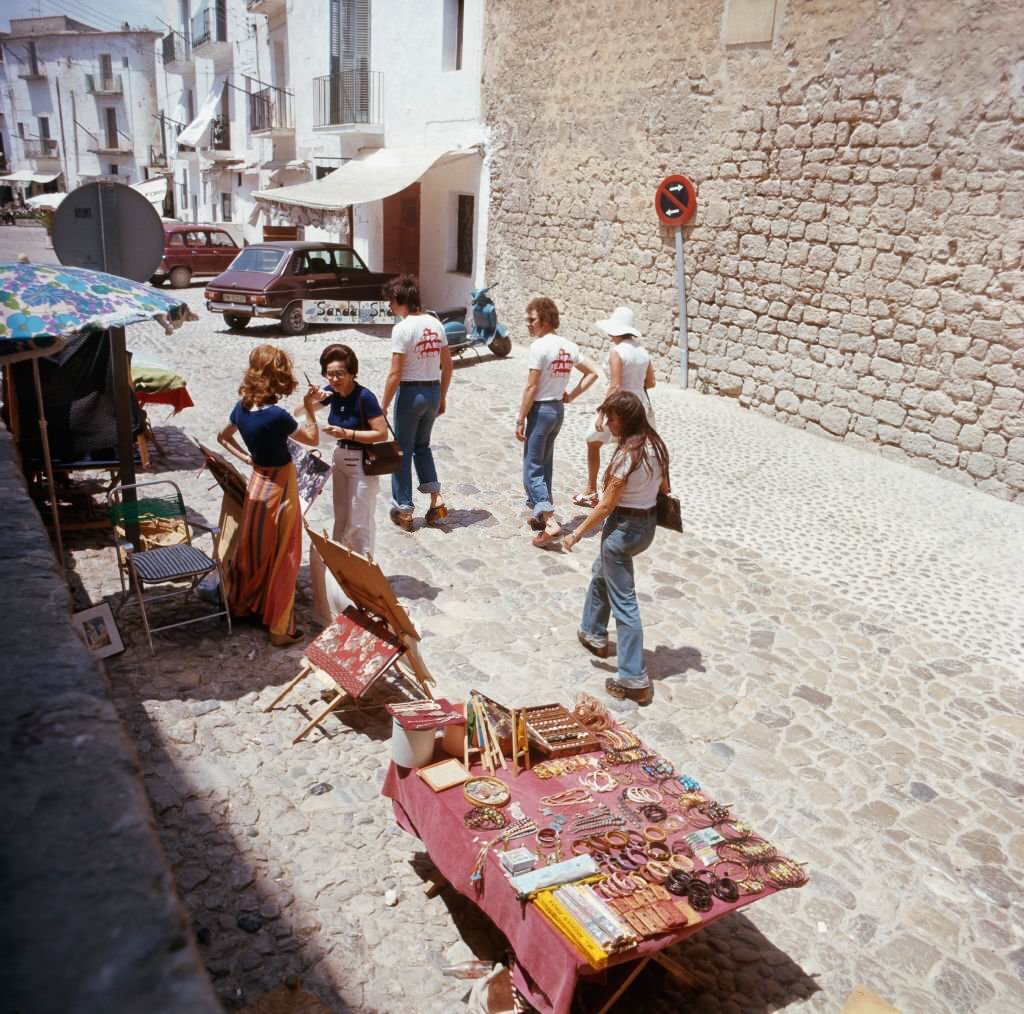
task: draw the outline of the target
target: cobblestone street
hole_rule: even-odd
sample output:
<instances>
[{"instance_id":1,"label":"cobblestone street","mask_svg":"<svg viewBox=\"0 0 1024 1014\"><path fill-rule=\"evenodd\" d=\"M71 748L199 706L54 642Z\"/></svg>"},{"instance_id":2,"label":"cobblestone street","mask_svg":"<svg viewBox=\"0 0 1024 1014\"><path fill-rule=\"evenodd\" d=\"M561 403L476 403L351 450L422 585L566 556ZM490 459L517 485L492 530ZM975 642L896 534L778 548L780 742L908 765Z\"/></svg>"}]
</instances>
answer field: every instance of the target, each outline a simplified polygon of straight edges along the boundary
<instances>
[{"instance_id":1,"label":"cobblestone street","mask_svg":"<svg viewBox=\"0 0 1024 1014\"><path fill-rule=\"evenodd\" d=\"M811 871L809 885L767 899L697 935L672 953L709 983L707 990L687 995L651 965L616 1011L837 1011L857 984L867 986L906 1013L1024 1010L1024 818L1023 744L1024 512L1015 506L880 456L781 425L724 400L660 383L652 399L672 458L672 486L683 500L686 535L662 531L637 568L654 704L611 703L628 726ZM467 984L442 976L439 966L473 956L501 958L500 939L472 907L448 890L429 900L410 861L419 844L399 830L379 790L389 760L389 724L382 710L350 711L298 746L289 745L320 689L310 680L270 715L262 709L295 673L302 649L271 649L261 629L202 624L161 635L153 658L131 607L118 618L128 651L106 662L116 706L135 741L163 843L218 994L237 1007L296 976L334 1011L445 1014L460 1010ZM605 699L603 683L615 666L583 653L574 635L597 539L587 538L572 555L532 548L523 508L515 414L527 370L519 306L505 306L496 290L499 312L517 339L509 358L461 361L433 441L451 515L444 530L422 528L423 496L412 535L389 524L384 479L378 507L378 561L423 636L422 654L441 695L461 699L474 687L508 704L572 702L580 689ZM298 370L318 376L317 355L332 340L349 341L360 356L360 380L380 395L389 358L386 337L337 328L289 339L267 324L234 334L203 308L201 285L184 293L201 318L168 338L153 324L129 329L128 348L172 366L185 377L196 405L171 419L162 405L149 413L163 451L155 471L180 483L196 516L216 524L221 498L189 436L212 446L234 402L249 350L265 337L291 352ZM555 496L563 525L580 517L569 496L583 488L586 432L600 387L568 410L556 451ZM118 590L113 549L81 535L71 537L79 609ZM298 625L311 630L308 570L302 567ZM330 490L309 513L312 527L330 529ZM585 322L562 306L568 338Z\"/></svg>"}]
</instances>

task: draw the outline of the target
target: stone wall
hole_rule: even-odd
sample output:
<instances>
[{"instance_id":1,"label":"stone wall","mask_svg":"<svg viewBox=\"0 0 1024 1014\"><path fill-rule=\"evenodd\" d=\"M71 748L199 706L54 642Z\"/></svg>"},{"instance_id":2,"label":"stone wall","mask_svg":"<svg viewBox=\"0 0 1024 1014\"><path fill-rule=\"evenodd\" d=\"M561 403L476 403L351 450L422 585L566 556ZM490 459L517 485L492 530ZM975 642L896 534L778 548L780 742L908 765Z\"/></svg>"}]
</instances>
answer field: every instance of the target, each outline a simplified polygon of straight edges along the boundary
<instances>
[{"instance_id":1,"label":"stone wall","mask_svg":"<svg viewBox=\"0 0 1024 1014\"><path fill-rule=\"evenodd\" d=\"M2 767L0 857L0 972L4 993L3 1010L25 1014L144 1012L151 1014L214 1014L221 1009L197 954L187 916L177 897L171 873L157 839L134 751L108 698L103 677L71 628L69 590L56 569L52 550L16 465L10 435L0 426L0 567L3 595L0 629L0 763Z\"/></svg>"},{"instance_id":2,"label":"stone wall","mask_svg":"<svg viewBox=\"0 0 1024 1014\"><path fill-rule=\"evenodd\" d=\"M488 277L503 317L517 325L529 296L548 293L563 309L563 332L606 357L592 324L620 302L635 306L663 378L679 368L673 237L654 217L653 189L667 173L686 172L699 187L698 213L685 229L691 385L808 430L870 446L1005 498L1024 500L1024 269L1024 63L1019 56L1020 8L1016 0L918 4L905 0L695 0L684 7L644 0L564 0L557 4L494 0L485 27L484 116L492 135Z\"/></svg>"}]
</instances>

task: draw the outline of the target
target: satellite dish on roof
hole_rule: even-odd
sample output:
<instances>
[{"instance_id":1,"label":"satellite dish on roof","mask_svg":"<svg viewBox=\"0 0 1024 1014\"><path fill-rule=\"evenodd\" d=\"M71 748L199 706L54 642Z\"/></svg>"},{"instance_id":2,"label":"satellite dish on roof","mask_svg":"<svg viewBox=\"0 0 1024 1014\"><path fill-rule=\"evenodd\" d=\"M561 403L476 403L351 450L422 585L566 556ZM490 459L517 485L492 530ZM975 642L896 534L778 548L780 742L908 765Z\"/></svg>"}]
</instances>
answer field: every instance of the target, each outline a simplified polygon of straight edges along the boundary
<instances>
[{"instance_id":1,"label":"satellite dish on roof","mask_svg":"<svg viewBox=\"0 0 1024 1014\"><path fill-rule=\"evenodd\" d=\"M137 281L147 281L156 271L164 253L164 233L159 214L145 196L125 184L101 181L80 186L64 198L55 213L52 237L54 250L62 264L106 272Z\"/></svg>"}]
</instances>

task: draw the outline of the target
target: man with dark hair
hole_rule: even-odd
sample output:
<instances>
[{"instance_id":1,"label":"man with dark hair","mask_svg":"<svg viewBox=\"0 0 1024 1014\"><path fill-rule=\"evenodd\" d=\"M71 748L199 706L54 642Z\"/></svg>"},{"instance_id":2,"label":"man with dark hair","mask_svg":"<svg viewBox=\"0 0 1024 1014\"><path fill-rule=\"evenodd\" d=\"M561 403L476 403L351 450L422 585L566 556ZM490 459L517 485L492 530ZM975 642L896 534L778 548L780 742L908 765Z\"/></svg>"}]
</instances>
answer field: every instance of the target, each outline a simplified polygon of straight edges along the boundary
<instances>
[{"instance_id":1,"label":"man with dark hair","mask_svg":"<svg viewBox=\"0 0 1024 1014\"><path fill-rule=\"evenodd\" d=\"M427 525L447 517L447 508L442 498L430 441L434 420L446 410L446 398L452 375L452 362L443 326L437 318L422 311L418 282L413 275L403 274L392 280L385 289L392 313L401 318L392 331L392 362L385 384L382 405L385 414L394 399L393 429L403 452L402 468L392 476L392 522L407 531L413 531L412 469L415 465L419 491L431 495L431 505L426 514Z\"/></svg>"}]
</instances>

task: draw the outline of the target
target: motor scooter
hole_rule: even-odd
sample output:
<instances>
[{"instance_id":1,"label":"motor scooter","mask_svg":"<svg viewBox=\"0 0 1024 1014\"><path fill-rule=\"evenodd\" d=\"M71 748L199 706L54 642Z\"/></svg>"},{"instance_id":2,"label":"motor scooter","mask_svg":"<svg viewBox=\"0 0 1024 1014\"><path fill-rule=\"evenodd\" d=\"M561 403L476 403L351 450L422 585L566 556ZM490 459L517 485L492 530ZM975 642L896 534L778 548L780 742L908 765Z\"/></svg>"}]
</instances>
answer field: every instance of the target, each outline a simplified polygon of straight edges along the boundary
<instances>
[{"instance_id":1,"label":"motor scooter","mask_svg":"<svg viewBox=\"0 0 1024 1014\"><path fill-rule=\"evenodd\" d=\"M455 356L460 356L469 348L479 357L478 346L485 345L497 357L506 357L512 349L507 326L498 323L496 308L489 295L489 287L473 290L471 294L473 317L473 330L468 332L465 321L467 311L464 306L431 311L443 324L449 349Z\"/></svg>"}]
</instances>

